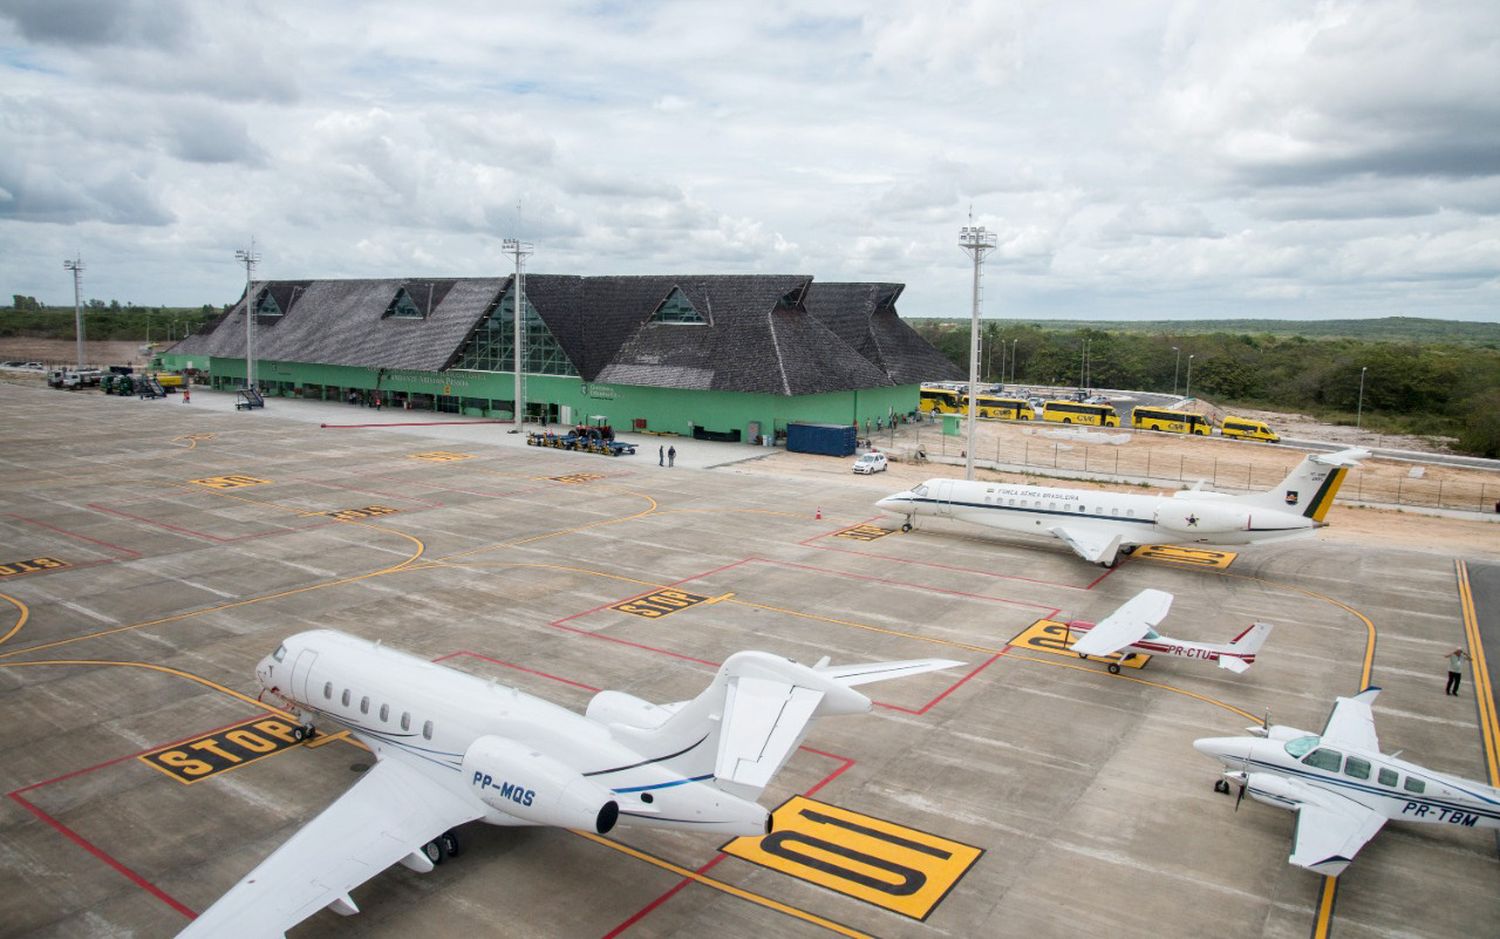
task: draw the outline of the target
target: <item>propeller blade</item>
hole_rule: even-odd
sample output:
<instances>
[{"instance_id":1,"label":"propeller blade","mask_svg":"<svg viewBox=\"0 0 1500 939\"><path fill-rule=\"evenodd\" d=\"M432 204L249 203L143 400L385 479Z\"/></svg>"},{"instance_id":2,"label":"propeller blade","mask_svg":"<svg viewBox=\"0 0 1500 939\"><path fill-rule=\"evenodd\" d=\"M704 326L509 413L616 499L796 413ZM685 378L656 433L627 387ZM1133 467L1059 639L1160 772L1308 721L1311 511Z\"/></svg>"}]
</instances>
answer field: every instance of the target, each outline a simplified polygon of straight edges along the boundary
<instances>
[{"instance_id":1,"label":"propeller blade","mask_svg":"<svg viewBox=\"0 0 1500 939\"><path fill-rule=\"evenodd\" d=\"M1237 811L1245 795L1247 787L1245 784L1240 784L1234 805L1234 811Z\"/></svg>"}]
</instances>

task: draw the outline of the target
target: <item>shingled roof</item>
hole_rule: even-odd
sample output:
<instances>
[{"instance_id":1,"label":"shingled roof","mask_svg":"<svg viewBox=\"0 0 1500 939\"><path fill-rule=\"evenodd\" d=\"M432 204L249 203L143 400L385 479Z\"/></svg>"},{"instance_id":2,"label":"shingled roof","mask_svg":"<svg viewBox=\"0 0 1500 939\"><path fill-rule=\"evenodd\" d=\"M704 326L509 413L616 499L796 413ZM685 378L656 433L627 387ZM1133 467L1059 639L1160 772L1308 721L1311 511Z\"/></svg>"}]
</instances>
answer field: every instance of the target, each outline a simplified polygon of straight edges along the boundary
<instances>
[{"instance_id":1,"label":"shingled roof","mask_svg":"<svg viewBox=\"0 0 1500 939\"><path fill-rule=\"evenodd\" d=\"M814 283L808 293L806 307L810 313L866 358L883 370L894 384L957 380L963 378L962 369L935 349L898 316L894 305L905 287L900 284L865 283Z\"/></svg>"},{"instance_id":2,"label":"shingled roof","mask_svg":"<svg viewBox=\"0 0 1500 939\"><path fill-rule=\"evenodd\" d=\"M666 275L586 277L539 274L526 277L526 296L584 381L685 389L795 395L889 386L951 376L957 369L900 320L893 307L902 287L894 284L815 284L808 275ZM511 277L493 278L280 281L257 284L251 301L258 305L268 295L284 313L279 316L257 316L256 354L259 359L441 372L458 361L467 340L510 285ZM172 352L243 358L245 302L244 296L215 326L172 347ZM679 289L704 323L659 322L652 318L664 301ZM422 318L387 315L403 287Z\"/></svg>"},{"instance_id":3,"label":"shingled roof","mask_svg":"<svg viewBox=\"0 0 1500 939\"><path fill-rule=\"evenodd\" d=\"M285 312L279 316L256 316L256 358L265 360L427 371L442 370L482 314L508 283L508 278L329 280L257 283L254 303L268 290ZM244 295L211 332L190 337L172 348L173 353L204 353L216 357L243 358L245 354L245 299ZM385 315L403 287L426 315L420 319ZM431 284L431 310L426 309Z\"/></svg>"}]
</instances>

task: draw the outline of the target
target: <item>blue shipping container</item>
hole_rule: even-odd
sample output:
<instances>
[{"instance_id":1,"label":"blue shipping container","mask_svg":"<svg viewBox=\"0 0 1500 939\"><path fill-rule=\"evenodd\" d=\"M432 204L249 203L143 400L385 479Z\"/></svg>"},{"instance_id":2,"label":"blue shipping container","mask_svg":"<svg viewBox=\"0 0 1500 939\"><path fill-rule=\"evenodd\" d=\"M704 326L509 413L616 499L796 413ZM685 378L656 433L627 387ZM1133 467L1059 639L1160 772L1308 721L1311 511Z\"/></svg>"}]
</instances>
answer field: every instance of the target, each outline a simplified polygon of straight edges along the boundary
<instances>
[{"instance_id":1,"label":"blue shipping container","mask_svg":"<svg viewBox=\"0 0 1500 939\"><path fill-rule=\"evenodd\" d=\"M787 426L786 448L790 452L806 452L841 457L850 456L856 452L857 442L856 429L853 425L792 423Z\"/></svg>"}]
</instances>

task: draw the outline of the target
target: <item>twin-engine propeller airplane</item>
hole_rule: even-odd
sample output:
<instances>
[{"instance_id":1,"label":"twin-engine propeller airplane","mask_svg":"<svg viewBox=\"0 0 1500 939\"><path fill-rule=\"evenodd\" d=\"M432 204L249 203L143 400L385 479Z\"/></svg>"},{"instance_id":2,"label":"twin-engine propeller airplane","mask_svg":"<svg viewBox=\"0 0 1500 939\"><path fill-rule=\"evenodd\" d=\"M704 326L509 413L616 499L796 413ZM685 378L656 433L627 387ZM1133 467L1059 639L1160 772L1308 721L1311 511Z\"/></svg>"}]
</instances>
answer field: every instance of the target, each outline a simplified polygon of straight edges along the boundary
<instances>
[{"instance_id":1,"label":"twin-engine propeller airplane","mask_svg":"<svg viewBox=\"0 0 1500 939\"><path fill-rule=\"evenodd\" d=\"M1167 497L936 478L878 501L875 505L888 514L906 517L901 530L910 532L915 517L926 516L955 519L1015 532L1052 536L1062 540L1087 561L1113 568L1122 549L1127 555L1139 545L1202 543L1216 545L1245 545L1307 534L1321 525L1350 466L1370 453L1353 447L1336 453L1307 455L1277 487L1261 493L1240 496L1195 490L1178 491Z\"/></svg>"},{"instance_id":2,"label":"twin-engine propeller airplane","mask_svg":"<svg viewBox=\"0 0 1500 939\"><path fill-rule=\"evenodd\" d=\"M1333 877L1343 872L1363 845L1390 819L1483 828L1500 828L1500 789L1425 768L1380 752L1370 707L1381 690L1372 686L1352 697L1338 697L1321 735L1279 725L1248 728L1254 736L1197 739L1193 745L1199 751L1219 760L1227 768L1214 788L1227 793L1231 782L1240 786L1235 808L1247 793L1255 800L1297 812L1290 863Z\"/></svg>"},{"instance_id":3,"label":"twin-engine propeller airplane","mask_svg":"<svg viewBox=\"0 0 1500 939\"><path fill-rule=\"evenodd\" d=\"M303 731L347 729L370 748L377 761L352 788L282 845L185 929L180 936L275 937L325 907L345 916L359 911L348 892L396 862L424 874L459 849L454 827L477 820L500 826L545 825L608 832L620 821L643 826L734 835L768 834L772 816L754 801L802 741L811 718L869 711L872 702L852 686L952 667L959 662L935 659L829 666L826 659L811 667L764 652L742 651L726 659L706 690L690 701L658 706L619 691L602 691L592 698L584 716L520 691L336 631L316 630L291 636L255 669L262 687L305 721Z\"/></svg>"},{"instance_id":4,"label":"twin-engine propeller airplane","mask_svg":"<svg viewBox=\"0 0 1500 939\"><path fill-rule=\"evenodd\" d=\"M1162 636L1153 629L1168 615L1173 598L1172 594L1156 589L1144 589L1097 625L1075 620L1066 624L1069 631L1084 634L1069 647L1081 657L1106 656L1125 650L1124 661L1139 653L1165 655L1212 661L1224 668L1240 674L1249 668L1272 629L1271 624L1255 623L1227 643L1202 643ZM1119 674L1120 664L1112 662L1107 666L1110 673Z\"/></svg>"}]
</instances>

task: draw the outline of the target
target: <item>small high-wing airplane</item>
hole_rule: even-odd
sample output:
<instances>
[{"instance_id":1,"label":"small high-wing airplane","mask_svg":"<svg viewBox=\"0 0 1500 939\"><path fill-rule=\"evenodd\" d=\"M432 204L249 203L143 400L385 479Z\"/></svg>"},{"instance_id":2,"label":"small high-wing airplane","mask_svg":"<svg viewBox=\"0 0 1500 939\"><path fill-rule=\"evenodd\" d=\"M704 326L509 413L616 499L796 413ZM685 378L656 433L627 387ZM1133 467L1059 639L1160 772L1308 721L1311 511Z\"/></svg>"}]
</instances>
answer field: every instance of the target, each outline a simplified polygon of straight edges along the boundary
<instances>
[{"instance_id":1,"label":"small high-wing airplane","mask_svg":"<svg viewBox=\"0 0 1500 939\"><path fill-rule=\"evenodd\" d=\"M901 530L910 532L915 516L950 518L1012 531L1060 538L1087 561L1113 568L1121 551L1128 554L1140 545L1203 543L1215 545L1244 545L1308 534L1321 525L1349 468L1370 452L1352 448L1333 453L1308 455L1277 487L1258 494L1236 495L1196 490L1177 491L1170 497L1128 494L1097 490L1054 488L938 478L877 501L876 506L888 514L906 517Z\"/></svg>"},{"instance_id":2,"label":"small high-wing airplane","mask_svg":"<svg viewBox=\"0 0 1500 939\"><path fill-rule=\"evenodd\" d=\"M350 789L250 872L182 932L180 936L277 936L325 907L344 916L359 912L349 892L396 862L423 874L460 849L454 827L477 820L500 826L545 825L608 832L618 823L734 835L768 834L772 816L754 800L800 744L814 717L866 712L872 701L852 686L952 667L960 663L939 658L830 667L826 659L811 667L764 652L742 651L726 659L706 690L690 701L658 706L617 690L596 693L583 715L506 686L333 630L314 630L293 635L257 665L256 675L266 693L299 716L298 734L346 729L369 747L377 762Z\"/></svg>"},{"instance_id":3,"label":"small high-wing airplane","mask_svg":"<svg viewBox=\"0 0 1500 939\"><path fill-rule=\"evenodd\" d=\"M1469 827L1500 828L1500 788L1434 771L1380 752L1370 707L1381 689L1371 686L1353 697L1338 697L1321 735L1279 725L1247 728L1253 736L1197 739L1193 747L1224 764L1225 770L1215 789L1227 793L1230 781L1239 785L1236 807L1245 796L1298 813L1289 863L1329 876L1338 876L1388 819Z\"/></svg>"},{"instance_id":4,"label":"small high-wing airplane","mask_svg":"<svg viewBox=\"0 0 1500 939\"><path fill-rule=\"evenodd\" d=\"M1272 630L1272 624L1255 623L1227 643L1202 643L1162 636L1154 629L1168 614L1174 595L1157 589L1145 589L1097 624L1074 620L1066 624L1069 631L1084 633L1070 648L1082 658L1089 656L1107 656L1122 650L1129 650L1123 657L1126 661L1138 653L1156 654L1214 661L1222 668L1241 674L1253 663L1261 646ZM1112 662L1107 666L1110 673L1119 674L1120 664Z\"/></svg>"}]
</instances>

